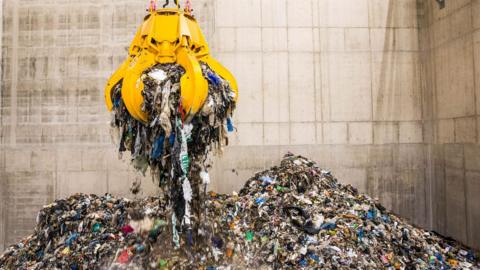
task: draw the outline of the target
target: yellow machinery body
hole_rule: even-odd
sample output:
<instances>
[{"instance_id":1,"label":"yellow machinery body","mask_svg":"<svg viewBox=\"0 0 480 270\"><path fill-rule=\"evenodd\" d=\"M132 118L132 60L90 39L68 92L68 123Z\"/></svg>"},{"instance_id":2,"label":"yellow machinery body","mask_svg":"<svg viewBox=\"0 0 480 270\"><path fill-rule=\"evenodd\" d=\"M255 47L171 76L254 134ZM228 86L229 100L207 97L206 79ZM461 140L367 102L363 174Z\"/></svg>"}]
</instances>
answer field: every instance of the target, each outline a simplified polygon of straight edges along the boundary
<instances>
[{"instance_id":1,"label":"yellow machinery body","mask_svg":"<svg viewBox=\"0 0 480 270\"><path fill-rule=\"evenodd\" d=\"M151 10L138 30L129 49L129 56L108 81L105 91L106 104L109 111L113 110L112 91L120 82L122 84L121 95L128 112L136 119L145 123L148 122L149 116L142 110L143 98L142 93L144 86L141 78L144 71L160 63L178 63L186 70L180 81L182 106L187 116L192 116L200 110L208 96L208 83L202 73L200 61L205 63L217 74L229 82L232 89L235 93L235 101L238 96L238 89L236 81L232 74L209 54L209 47L194 17L187 11L181 10L177 5L177 8L167 8L156 10Z\"/></svg>"}]
</instances>

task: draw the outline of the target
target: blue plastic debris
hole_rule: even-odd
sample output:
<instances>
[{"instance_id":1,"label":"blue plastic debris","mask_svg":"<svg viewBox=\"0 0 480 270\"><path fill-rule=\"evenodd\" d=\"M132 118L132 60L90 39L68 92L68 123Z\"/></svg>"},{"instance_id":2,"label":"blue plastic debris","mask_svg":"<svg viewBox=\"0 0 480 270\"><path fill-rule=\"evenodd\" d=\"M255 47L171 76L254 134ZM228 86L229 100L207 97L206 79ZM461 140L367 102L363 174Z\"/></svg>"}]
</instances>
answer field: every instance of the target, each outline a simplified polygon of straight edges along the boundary
<instances>
[{"instance_id":1,"label":"blue plastic debris","mask_svg":"<svg viewBox=\"0 0 480 270\"><path fill-rule=\"evenodd\" d=\"M321 225L321 229L324 230L332 230L336 228L336 224L334 223L325 223Z\"/></svg>"},{"instance_id":2,"label":"blue plastic debris","mask_svg":"<svg viewBox=\"0 0 480 270\"><path fill-rule=\"evenodd\" d=\"M114 100L114 107L117 108L120 106L120 103L122 99L121 100L121 96L118 97L118 98Z\"/></svg>"},{"instance_id":3,"label":"blue plastic debris","mask_svg":"<svg viewBox=\"0 0 480 270\"><path fill-rule=\"evenodd\" d=\"M186 234L187 242L188 246L192 246L194 244L193 239L193 234L191 229L187 230Z\"/></svg>"},{"instance_id":4,"label":"blue plastic debris","mask_svg":"<svg viewBox=\"0 0 480 270\"><path fill-rule=\"evenodd\" d=\"M273 179L271 177L267 176L264 176L260 177L260 179L263 183L263 185L269 185L273 183Z\"/></svg>"},{"instance_id":5,"label":"blue plastic debris","mask_svg":"<svg viewBox=\"0 0 480 270\"><path fill-rule=\"evenodd\" d=\"M66 242L65 242L67 246L71 246L76 239L78 238L78 234L76 233L71 234L67 239Z\"/></svg>"},{"instance_id":6,"label":"blue plastic debris","mask_svg":"<svg viewBox=\"0 0 480 270\"><path fill-rule=\"evenodd\" d=\"M367 213L367 219L371 220L375 218L376 216L376 211L374 210L369 210Z\"/></svg>"},{"instance_id":7,"label":"blue plastic debris","mask_svg":"<svg viewBox=\"0 0 480 270\"><path fill-rule=\"evenodd\" d=\"M232 117L228 117L227 120L227 131L229 132L233 132L234 130L233 120L230 118Z\"/></svg>"},{"instance_id":8,"label":"blue plastic debris","mask_svg":"<svg viewBox=\"0 0 480 270\"><path fill-rule=\"evenodd\" d=\"M308 266L308 261L304 258L303 258L299 261L299 265L302 267L304 267Z\"/></svg>"},{"instance_id":9,"label":"blue plastic debris","mask_svg":"<svg viewBox=\"0 0 480 270\"><path fill-rule=\"evenodd\" d=\"M469 249L467 256L465 257L469 260L473 261L477 260L476 256L471 249L470 251Z\"/></svg>"},{"instance_id":10,"label":"blue plastic debris","mask_svg":"<svg viewBox=\"0 0 480 270\"><path fill-rule=\"evenodd\" d=\"M320 262L320 257L318 255L314 254L311 254L309 255L310 259L311 259L318 263Z\"/></svg>"},{"instance_id":11,"label":"blue plastic debris","mask_svg":"<svg viewBox=\"0 0 480 270\"><path fill-rule=\"evenodd\" d=\"M213 83L218 86L221 82L219 77L215 74L211 72L207 72L209 73L207 75L209 80Z\"/></svg>"},{"instance_id":12,"label":"blue plastic debris","mask_svg":"<svg viewBox=\"0 0 480 270\"><path fill-rule=\"evenodd\" d=\"M169 138L169 143L172 147L174 145L175 139L175 134L173 133L172 132Z\"/></svg>"},{"instance_id":13,"label":"blue plastic debris","mask_svg":"<svg viewBox=\"0 0 480 270\"><path fill-rule=\"evenodd\" d=\"M219 249L223 249L222 248L224 244L224 242L222 238L217 236L212 236L212 243L214 246L215 247Z\"/></svg>"},{"instance_id":14,"label":"blue plastic debris","mask_svg":"<svg viewBox=\"0 0 480 270\"><path fill-rule=\"evenodd\" d=\"M136 252L139 253L143 252L145 250L145 246L141 244L137 244L139 245L136 245Z\"/></svg>"},{"instance_id":15,"label":"blue plastic debris","mask_svg":"<svg viewBox=\"0 0 480 270\"><path fill-rule=\"evenodd\" d=\"M358 240L361 241L362 241L362 240L364 236L364 232L363 228L360 228L358 232L357 231Z\"/></svg>"},{"instance_id":16,"label":"blue plastic debris","mask_svg":"<svg viewBox=\"0 0 480 270\"><path fill-rule=\"evenodd\" d=\"M159 138L155 140L152 151L151 156L152 159L157 159L161 157L163 153L164 144L165 138L165 136L160 136Z\"/></svg>"},{"instance_id":17,"label":"blue plastic debris","mask_svg":"<svg viewBox=\"0 0 480 270\"><path fill-rule=\"evenodd\" d=\"M390 219L387 215L383 215L382 218L383 221L387 223L390 223Z\"/></svg>"},{"instance_id":18,"label":"blue plastic debris","mask_svg":"<svg viewBox=\"0 0 480 270\"><path fill-rule=\"evenodd\" d=\"M257 198L255 201L255 203L260 205L266 202L266 199L264 198Z\"/></svg>"},{"instance_id":19,"label":"blue plastic debris","mask_svg":"<svg viewBox=\"0 0 480 270\"><path fill-rule=\"evenodd\" d=\"M36 256L37 260L41 260L44 256L44 251L42 250L40 250L36 252Z\"/></svg>"},{"instance_id":20,"label":"blue plastic debris","mask_svg":"<svg viewBox=\"0 0 480 270\"><path fill-rule=\"evenodd\" d=\"M439 253L437 252L435 255L436 259L441 262L443 261L443 256Z\"/></svg>"}]
</instances>

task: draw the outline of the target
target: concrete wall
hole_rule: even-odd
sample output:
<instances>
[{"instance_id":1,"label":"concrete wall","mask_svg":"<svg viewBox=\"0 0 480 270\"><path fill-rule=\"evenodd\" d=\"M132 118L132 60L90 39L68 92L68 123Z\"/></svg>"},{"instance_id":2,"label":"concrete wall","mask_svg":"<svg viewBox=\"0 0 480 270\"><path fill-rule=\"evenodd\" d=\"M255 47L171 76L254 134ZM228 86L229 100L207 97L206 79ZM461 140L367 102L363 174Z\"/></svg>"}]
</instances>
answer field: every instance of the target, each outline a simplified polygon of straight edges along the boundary
<instances>
[{"instance_id":1,"label":"concrete wall","mask_svg":"<svg viewBox=\"0 0 480 270\"><path fill-rule=\"evenodd\" d=\"M424 138L429 147L429 153L431 157L430 176L432 180L432 193L433 227L443 234L450 235L470 245L480 247L480 210L480 148L479 144L480 80L480 0L456 0L448 1L445 9L440 10L434 1L425 1L424 16L421 24L422 38L422 56L426 80L424 101L425 129L429 135Z\"/></svg>"},{"instance_id":2,"label":"concrete wall","mask_svg":"<svg viewBox=\"0 0 480 270\"><path fill-rule=\"evenodd\" d=\"M380 199L387 207L421 225L426 226L430 214L426 206L426 159L423 142L422 111L417 14L417 6L415 0L305 1L228 1L217 1L214 42L215 55L234 71L239 80L241 95L236 120L239 131L234 140L235 145L227 149L223 158L217 162L215 188L224 192L239 188L252 172L273 165L288 150L307 155L318 161L321 166L332 169L343 182L350 183Z\"/></svg>"},{"instance_id":3,"label":"concrete wall","mask_svg":"<svg viewBox=\"0 0 480 270\"><path fill-rule=\"evenodd\" d=\"M212 49L212 53L234 73L238 80L241 93L236 119L238 133L232 136L232 144L216 162L212 171L213 189L224 193L239 188L253 173L277 163L283 154L290 151L312 157L323 167L331 169L343 182L352 184L380 200L389 208L421 226L428 227L432 225L432 188L432 154L437 144L429 139L432 133L424 115L433 106L427 91L434 91L424 74L435 73L425 62L430 56L429 50L419 48L426 43L419 34L420 29L431 34L429 27L419 28L419 21L424 22L427 7L414 0L193 0L194 8ZM3 16L0 153L0 211L0 245L12 243L30 232L38 209L55 198L64 197L76 192L110 193L127 197L130 182L139 176L124 162L118 160L108 130L109 116L103 103L103 88L107 78L125 57L127 47L144 14L145 1L120 0L116 1L5 0ZM143 181L145 194L153 194L155 190L148 177Z\"/></svg>"},{"instance_id":4,"label":"concrete wall","mask_svg":"<svg viewBox=\"0 0 480 270\"><path fill-rule=\"evenodd\" d=\"M5 201L4 198L6 190L4 180L3 182L3 177L0 177L0 206L0 221L0 250L4 250L5 246L5 209L3 205ZM2 59L3 51L3 16L1 21L0 19L0 38L0 49L0 59ZM1 159L0 165L1 170L4 170L4 155L0 153L0 161ZM3 0L0 0L0 14L4 15L3 14ZM3 93L2 85L0 82L0 93ZM2 66L4 65L0 65L0 74L2 74ZM0 107L1 105L1 99L2 95L0 94ZM2 116L0 112L0 120Z\"/></svg>"}]
</instances>

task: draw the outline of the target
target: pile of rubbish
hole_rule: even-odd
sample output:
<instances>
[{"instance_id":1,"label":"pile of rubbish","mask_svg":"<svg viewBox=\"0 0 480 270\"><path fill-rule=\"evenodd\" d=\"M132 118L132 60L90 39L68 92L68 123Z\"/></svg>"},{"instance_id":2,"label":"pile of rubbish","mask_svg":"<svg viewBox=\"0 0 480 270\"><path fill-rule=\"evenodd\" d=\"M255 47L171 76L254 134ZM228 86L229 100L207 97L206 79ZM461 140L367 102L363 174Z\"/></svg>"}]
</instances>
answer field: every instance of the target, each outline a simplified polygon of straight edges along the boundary
<instances>
[{"instance_id":1,"label":"pile of rubbish","mask_svg":"<svg viewBox=\"0 0 480 270\"><path fill-rule=\"evenodd\" d=\"M284 157L280 165L259 173L248 180L240 192L227 195L207 193L197 232L189 238L188 234L178 235L182 228L180 223L170 219L171 210L165 197L152 197L139 200L127 200L106 195L101 197L78 194L64 200L59 200L46 207L39 213L34 234L7 249L0 257L0 269L104 269L345 269L479 269L480 265L475 252L457 243L430 232L417 228L386 210L382 205L348 185L341 185L329 172L321 170L314 162L305 158L289 154Z\"/></svg>"},{"instance_id":2,"label":"pile of rubbish","mask_svg":"<svg viewBox=\"0 0 480 270\"><path fill-rule=\"evenodd\" d=\"M235 107L236 94L231 88L229 83L214 72L207 64L200 62L202 73L208 84L208 95L204 104L198 113L186 116L181 99L182 93L180 80L186 71L178 64L159 64L145 71L140 79L144 86L142 93L144 99L142 111L148 114L149 118L146 124L132 117L125 106L121 91L122 83L118 84L112 94L113 107L111 124L113 137L117 144L119 153L130 152L133 166L144 175L149 167L154 180L162 190L161 194L165 199L167 205L175 209L171 218L184 225L182 231L191 234L192 230L196 230L194 221L199 219L201 208L202 197L210 180L208 172L209 165L208 158L210 152L221 152L224 145L228 145L227 132L232 132L234 128L231 117ZM138 193L139 183L135 183L131 190L134 194Z\"/></svg>"}]
</instances>

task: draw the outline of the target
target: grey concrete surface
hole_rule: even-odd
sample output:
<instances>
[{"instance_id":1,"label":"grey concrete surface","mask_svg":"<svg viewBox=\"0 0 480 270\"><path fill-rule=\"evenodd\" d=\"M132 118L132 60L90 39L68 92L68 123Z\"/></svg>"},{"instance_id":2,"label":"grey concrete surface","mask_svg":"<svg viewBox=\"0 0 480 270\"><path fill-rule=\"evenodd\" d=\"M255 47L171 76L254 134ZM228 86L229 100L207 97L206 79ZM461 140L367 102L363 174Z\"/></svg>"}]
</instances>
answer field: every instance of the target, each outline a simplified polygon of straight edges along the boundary
<instances>
[{"instance_id":1,"label":"grey concrete surface","mask_svg":"<svg viewBox=\"0 0 480 270\"><path fill-rule=\"evenodd\" d=\"M212 189L222 192L236 190L255 172L276 164L287 151L313 157L322 167L332 170L342 182L351 184L377 198L390 209L420 226L451 235L468 244L480 247L480 217L474 209L480 205L479 187L480 159L478 140L478 102L476 97L480 90L480 20L480 0L447 0L447 8L440 11L433 0L192 0L195 12L211 46L212 54L228 67L239 80L240 98L235 120L239 132L231 136L231 144L221 157L215 158ZM31 232L37 211L52 200L80 192L129 196L128 189L132 180L141 178L128 166L128 156L121 162L109 137L109 116L103 103L103 87L110 74L124 59L127 47L143 17L147 1L120 0L116 1L4 0L3 9L0 122L0 250ZM157 190L146 176L143 180L143 195L154 194Z\"/></svg>"},{"instance_id":2,"label":"grey concrete surface","mask_svg":"<svg viewBox=\"0 0 480 270\"><path fill-rule=\"evenodd\" d=\"M433 228L444 234L452 236L472 246L480 247L480 219L478 208L480 201L480 186L479 140L480 82L480 0L460 0L458 1L449 1L445 9L437 9L435 1L425 2L423 20L421 24L421 55L425 79L424 100L424 113L426 136L424 137L425 143L429 145L430 164L427 173L432 180L431 192L432 196L431 206L433 214Z\"/></svg>"}]
</instances>

